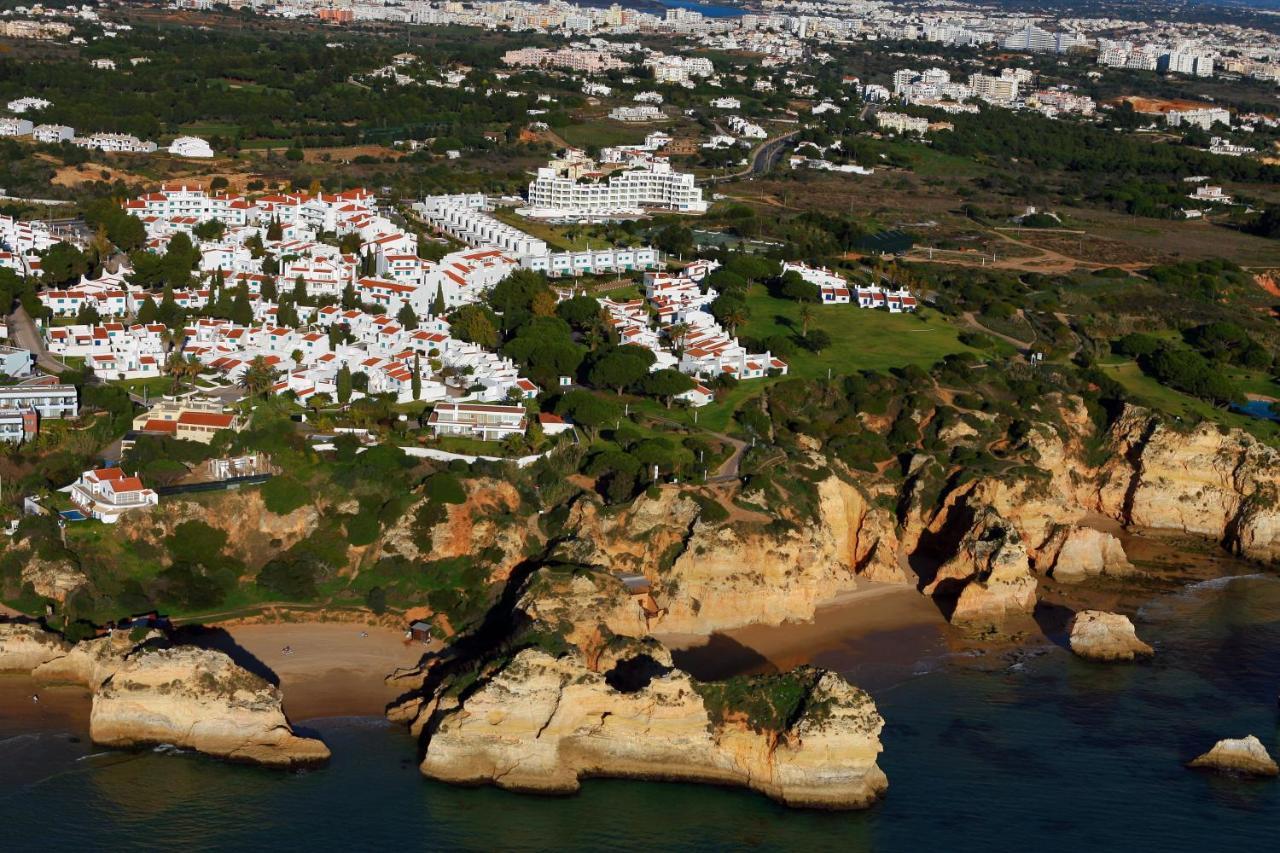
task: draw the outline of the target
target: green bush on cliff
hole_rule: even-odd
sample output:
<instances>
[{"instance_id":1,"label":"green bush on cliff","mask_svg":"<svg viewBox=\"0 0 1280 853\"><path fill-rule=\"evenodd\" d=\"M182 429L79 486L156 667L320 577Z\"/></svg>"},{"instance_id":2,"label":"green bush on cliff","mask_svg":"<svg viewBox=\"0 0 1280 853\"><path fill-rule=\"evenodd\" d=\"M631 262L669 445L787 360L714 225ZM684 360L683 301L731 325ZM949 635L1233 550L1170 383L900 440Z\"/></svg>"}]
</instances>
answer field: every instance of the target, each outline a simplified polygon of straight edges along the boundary
<instances>
[{"instance_id":1,"label":"green bush on cliff","mask_svg":"<svg viewBox=\"0 0 1280 853\"><path fill-rule=\"evenodd\" d=\"M261 492L264 503L269 512L279 515L284 515L307 504L310 499L310 492L306 487L293 478L285 476L277 476L266 482L262 487Z\"/></svg>"},{"instance_id":2,"label":"green bush on cliff","mask_svg":"<svg viewBox=\"0 0 1280 853\"><path fill-rule=\"evenodd\" d=\"M425 492L428 497L439 502L449 504L462 504L466 498L465 491L459 479L453 473L441 471L428 478L425 484Z\"/></svg>"},{"instance_id":3,"label":"green bush on cliff","mask_svg":"<svg viewBox=\"0 0 1280 853\"><path fill-rule=\"evenodd\" d=\"M816 674L813 670L802 669L774 675L736 676L722 681L705 683L695 682L695 689L702 698L712 727L720 727L729 722L740 720L757 732L781 733L803 713L805 702L816 679Z\"/></svg>"}]
</instances>

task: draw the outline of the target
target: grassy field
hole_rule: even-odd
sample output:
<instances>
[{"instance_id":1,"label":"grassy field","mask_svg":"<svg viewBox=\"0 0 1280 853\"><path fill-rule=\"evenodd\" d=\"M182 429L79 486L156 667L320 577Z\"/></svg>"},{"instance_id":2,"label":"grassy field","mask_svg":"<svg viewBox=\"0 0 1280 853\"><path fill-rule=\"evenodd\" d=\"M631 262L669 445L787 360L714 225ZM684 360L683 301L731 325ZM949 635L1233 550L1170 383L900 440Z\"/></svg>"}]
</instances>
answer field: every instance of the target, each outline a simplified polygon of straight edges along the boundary
<instances>
[{"instance_id":1,"label":"grassy field","mask_svg":"<svg viewBox=\"0 0 1280 853\"><path fill-rule=\"evenodd\" d=\"M812 306L814 318L809 328L823 330L832 337L832 345L818 354L801 350L788 359L792 375L810 378L825 377L829 369L834 376L865 370L882 371L911 364L927 368L949 354L964 351L976 352L958 341L959 329L944 317L929 309L923 309L915 314L891 314L886 311L862 309L854 305ZM801 331L801 303L772 297L760 286L749 293L747 302L751 317L740 333L761 340L774 335L799 335Z\"/></svg>"},{"instance_id":2,"label":"grassy field","mask_svg":"<svg viewBox=\"0 0 1280 853\"><path fill-rule=\"evenodd\" d=\"M786 358L790 377L824 379L829 373L834 378L864 370L883 371L912 364L927 368L952 352L977 352L958 341L959 329L944 317L926 308L916 315L896 314L851 306L813 306L815 317L810 328L823 330L832 336L832 345L818 354L802 350ZM637 408L653 416L664 418L693 428L719 432L729 431L734 413L742 404L786 377L744 380L716 402L697 410L677 408L666 410L653 401L641 402ZM771 297L763 287L755 287L747 297L751 318L739 333L754 338L800 334L800 303Z\"/></svg>"},{"instance_id":3,"label":"grassy field","mask_svg":"<svg viewBox=\"0 0 1280 853\"><path fill-rule=\"evenodd\" d=\"M627 125L601 117L593 121L570 125L556 129L559 135L572 146L585 148L591 146L602 147L642 143L646 134L663 126L664 122L659 122Z\"/></svg>"},{"instance_id":4,"label":"grassy field","mask_svg":"<svg viewBox=\"0 0 1280 853\"><path fill-rule=\"evenodd\" d=\"M606 249L611 247L607 241L590 237L577 228L571 236L568 229L520 216L512 208L498 208L492 213L495 218L544 241L552 248L565 251L580 251L590 249Z\"/></svg>"},{"instance_id":5,"label":"grassy field","mask_svg":"<svg viewBox=\"0 0 1280 853\"><path fill-rule=\"evenodd\" d=\"M1157 409L1177 417L1208 420L1228 426L1246 429L1256 435L1274 438L1280 435L1280 425L1260 419L1218 408L1205 401L1185 394L1163 385L1145 374L1135 362L1128 361L1117 363L1103 363L1098 366L1123 386L1135 399L1138 404Z\"/></svg>"}]
</instances>

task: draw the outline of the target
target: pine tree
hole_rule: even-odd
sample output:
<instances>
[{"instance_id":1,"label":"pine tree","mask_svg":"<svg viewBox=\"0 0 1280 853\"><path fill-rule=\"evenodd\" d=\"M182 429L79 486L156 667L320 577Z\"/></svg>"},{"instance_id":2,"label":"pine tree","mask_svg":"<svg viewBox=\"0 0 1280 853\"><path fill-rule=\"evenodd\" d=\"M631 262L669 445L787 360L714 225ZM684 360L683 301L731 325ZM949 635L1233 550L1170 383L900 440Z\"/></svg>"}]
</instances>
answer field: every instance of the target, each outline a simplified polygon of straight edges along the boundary
<instances>
[{"instance_id":1,"label":"pine tree","mask_svg":"<svg viewBox=\"0 0 1280 853\"><path fill-rule=\"evenodd\" d=\"M232 322L242 326L250 326L253 321L253 312L249 297L247 286L242 284L237 290L236 294L231 307L230 318Z\"/></svg>"},{"instance_id":2,"label":"pine tree","mask_svg":"<svg viewBox=\"0 0 1280 853\"><path fill-rule=\"evenodd\" d=\"M266 231L266 239L269 241L281 241L283 234L283 230L282 225L278 219L273 217Z\"/></svg>"},{"instance_id":3,"label":"pine tree","mask_svg":"<svg viewBox=\"0 0 1280 853\"><path fill-rule=\"evenodd\" d=\"M348 366L344 363L338 370L336 380L336 390L338 402L345 406L350 400L352 393L352 379L351 372Z\"/></svg>"},{"instance_id":4,"label":"pine tree","mask_svg":"<svg viewBox=\"0 0 1280 853\"><path fill-rule=\"evenodd\" d=\"M303 276L300 273L295 279L293 291L293 298L295 303L300 304L306 304L308 296L306 282Z\"/></svg>"},{"instance_id":5,"label":"pine tree","mask_svg":"<svg viewBox=\"0 0 1280 853\"><path fill-rule=\"evenodd\" d=\"M260 293L265 300L272 302L277 302L279 297L279 291L275 279L271 277L267 277L260 287Z\"/></svg>"},{"instance_id":6,"label":"pine tree","mask_svg":"<svg viewBox=\"0 0 1280 853\"><path fill-rule=\"evenodd\" d=\"M413 367L413 371L411 381L412 398L416 401L421 398L422 387L420 365L420 356L415 352Z\"/></svg>"},{"instance_id":7,"label":"pine tree","mask_svg":"<svg viewBox=\"0 0 1280 853\"><path fill-rule=\"evenodd\" d=\"M438 285L433 299L431 312L433 317L438 319L444 315L446 310L442 286Z\"/></svg>"},{"instance_id":8,"label":"pine tree","mask_svg":"<svg viewBox=\"0 0 1280 853\"><path fill-rule=\"evenodd\" d=\"M172 284L166 283L164 287L162 299L157 312L157 319L169 328L175 328L182 323L183 312L177 304Z\"/></svg>"},{"instance_id":9,"label":"pine tree","mask_svg":"<svg viewBox=\"0 0 1280 853\"><path fill-rule=\"evenodd\" d=\"M411 331L418 329L418 319L410 303L406 301L402 305L397 315L397 320L404 329Z\"/></svg>"},{"instance_id":10,"label":"pine tree","mask_svg":"<svg viewBox=\"0 0 1280 853\"><path fill-rule=\"evenodd\" d=\"M353 310L359 307L359 303L353 283L348 282L344 288L341 295L341 307L345 310Z\"/></svg>"},{"instance_id":11,"label":"pine tree","mask_svg":"<svg viewBox=\"0 0 1280 853\"><path fill-rule=\"evenodd\" d=\"M152 297L148 295L140 307L136 317L136 321L141 324L147 325L155 323L158 318L158 307Z\"/></svg>"}]
</instances>

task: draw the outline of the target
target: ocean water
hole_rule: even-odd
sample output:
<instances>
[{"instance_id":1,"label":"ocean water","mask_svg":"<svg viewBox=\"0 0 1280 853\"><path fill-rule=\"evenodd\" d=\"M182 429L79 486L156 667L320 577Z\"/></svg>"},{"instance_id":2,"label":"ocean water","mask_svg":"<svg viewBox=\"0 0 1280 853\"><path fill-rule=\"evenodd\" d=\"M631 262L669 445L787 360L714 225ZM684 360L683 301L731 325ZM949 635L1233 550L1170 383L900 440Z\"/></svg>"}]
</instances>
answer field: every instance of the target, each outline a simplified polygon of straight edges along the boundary
<instances>
[{"instance_id":1,"label":"ocean water","mask_svg":"<svg viewBox=\"0 0 1280 853\"><path fill-rule=\"evenodd\" d=\"M63 732L0 738L0 823L8 845L48 849L291 850L601 850L1082 851L1276 850L1280 829L1280 781L1251 781L1190 771L1181 765L1223 737L1254 733L1279 755L1276 711L1280 680L1280 579L1256 575L1199 584L1148 601L1137 618L1139 633L1158 648L1153 663L1109 666L1081 662L1056 645L974 657L934 653L891 671L863 672L887 721L881 763L891 782L886 799L871 810L855 813L790 812L751 792L691 785L594 780L573 798L541 798L486 789L458 789L422 780L414 765L414 743L401 729L375 719L330 719L307 725L330 744L335 758L325 770L283 774L174 752L103 753ZM840 665L838 652L818 663Z\"/></svg>"}]
</instances>

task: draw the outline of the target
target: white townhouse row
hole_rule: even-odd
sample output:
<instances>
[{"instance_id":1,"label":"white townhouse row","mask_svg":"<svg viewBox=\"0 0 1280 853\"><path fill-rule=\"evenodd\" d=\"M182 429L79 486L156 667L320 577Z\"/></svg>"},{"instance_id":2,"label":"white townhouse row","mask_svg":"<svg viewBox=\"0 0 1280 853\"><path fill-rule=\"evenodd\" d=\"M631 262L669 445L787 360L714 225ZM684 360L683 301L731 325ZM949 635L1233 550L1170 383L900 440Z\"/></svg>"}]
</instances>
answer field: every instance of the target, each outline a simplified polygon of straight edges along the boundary
<instances>
[{"instance_id":1,"label":"white townhouse row","mask_svg":"<svg viewBox=\"0 0 1280 853\"><path fill-rule=\"evenodd\" d=\"M50 352L63 358L82 358L95 375L103 379L118 380L148 378L162 375L165 362L165 326L158 324L126 326L116 321L92 325L74 325L53 327L46 330L44 334L46 345Z\"/></svg>"},{"instance_id":2,"label":"white townhouse row","mask_svg":"<svg viewBox=\"0 0 1280 853\"><path fill-rule=\"evenodd\" d=\"M658 209L693 214L705 213L708 206L693 174L676 172L665 159L655 158L633 163L632 167L606 173L580 150L572 149L564 157L538 169L535 179L528 186L528 208L521 212L534 216L579 215L639 215L647 210Z\"/></svg>"},{"instance_id":3,"label":"white townhouse row","mask_svg":"<svg viewBox=\"0 0 1280 853\"><path fill-rule=\"evenodd\" d=\"M840 274L825 268L815 268L799 262L784 262L782 266L783 273L794 272L803 279L819 288L821 305L857 304L860 308L885 308L891 313L913 312L918 306L918 299L906 288L888 289L877 285L863 286L853 286Z\"/></svg>"},{"instance_id":4,"label":"white townhouse row","mask_svg":"<svg viewBox=\"0 0 1280 853\"><path fill-rule=\"evenodd\" d=\"M515 258L522 268L545 273L550 276L608 274L655 268L661 264L660 252L650 247L579 251L575 252L552 252L544 241L496 219L486 212L488 202L484 195L428 197L414 206L423 220L444 233L477 248L495 248Z\"/></svg>"},{"instance_id":5,"label":"white townhouse row","mask_svg":"<svg viewBox=\"0 0 1280 853\"><path fill-rule=\"evenodd\" d=\"M434 228L471 246L493 246L522 260L526 257L546 256L550 250L545 242L489 215L488 199L481 194L471 195L439 196L427 197L413 206L420 217Z\"/></svg>"},{"instance_id":6,"label":"white townhouse row","mask_svg":"<svg viewBox=\"0 0 1280 853\"><path fill-rule=\"evenodd\" d=\"M121 133L96 133L86 137L75 137L70 140L72 144L78 147L110 153L154 153L158 147L155 142L142 140L133 135Z\"/></svg>"}]
</instances>

